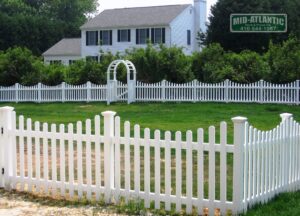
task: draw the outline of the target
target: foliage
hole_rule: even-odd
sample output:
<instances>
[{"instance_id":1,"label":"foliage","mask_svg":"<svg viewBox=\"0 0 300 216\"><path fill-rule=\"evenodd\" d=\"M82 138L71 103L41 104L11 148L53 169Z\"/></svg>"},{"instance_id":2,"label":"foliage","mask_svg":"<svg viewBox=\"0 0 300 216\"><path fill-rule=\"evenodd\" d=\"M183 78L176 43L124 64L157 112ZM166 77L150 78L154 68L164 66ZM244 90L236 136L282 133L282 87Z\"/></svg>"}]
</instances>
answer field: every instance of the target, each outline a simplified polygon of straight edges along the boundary
<instances>
[{"instance_id":1,"label":"foliage","mask_svg":"<svg viewBox=\"0 0 300 216\"><path fill-rule=\"evenodd\" d=\"M229 79L233 81L244 83L248 83L257 81L263 78L264 75L270 73L270 69L267 63L262 56L252 51L246 50L240 53L226 52L224 50L219 44L212 44L207 47L203 49L202 53L195 53L193 57L192 65L192 69L195 73L197 78L202 81L207 82L219 82L224 80Z\"/></svg>"},{"instance_id":2,"label":"foliage","mask_svg":"<svg viewBox=\"0 0 300 216\"><path fill-rule=\"evenodd\" d=\"M98 84L106 82L106 76L105 72L100 69L102 69L100 63L99 65L96 61L90 60L91 61L79 60L81 61L77 61L68 68L66 75L66 79L65 79L67 83L79 85L77 84L83 84L87 82L87 81L91 81L93 83Z\"/></svg>"},{"instance_id":3,"label":"foliage","mask_svg":"<svg viewBox=\"0 0 300 216\"><path fill-rule=\"evenodd\" d=\"M0 4L0 50L5 50L14 46L20 46L29 48L35 54L40 54L64 37L71 37L80 36L79 27L85 22L87 13L95 12L98 0L51 0L53 1L45 0L2 0Z\"/></svg>"},{"instance_id":4,"label":"foliage","mask_svg":"<svg viewBox=\"0 0 300 216\"><path fill-rule=\"evenodd\" d=\"M234 0L219 0L212 8L205 42L206 44L213 43L220 43L225 50L229 50L237 52L247 49L253 50L261 53L267 50L270 39L275 43L279 43L287 39L289 34L292 33L299 37L300 37L300 18L299 14L300 6L300 1L296 0L241 0L238 1ZM288 16L288 32L286 33L275 34L269 33L262 34L258 33L230 33L230 13L286 13Z\"/></svg>"},{"instance_id":5,"label":"foliage","mask_svg":"<svg viewBox=\"0 0 300 216\"><path fill-rule=\"evenodd\" d=\"M135 48L128 50L125 57L132 61L136 67L138 72L137 76L138 80L146 82L158 82L164 79L174 82L187 82L193 80L194 76L191 70L190 61L189 57L184 54L182 49L175 46L169 48L163 45L156 46L149 43L145 49L141 48Z\"/></svg>"},{"instance_id":6,"label":"foliage","mask_svg":"<svg viewBox=\"0 0 300 216\"><path fill-rule=\"evenodd\" d=\"M37 58L32 55L31 51L25 48L12 48L14 49L9 49L5 52L0 52L0 84L5 86L9 86L17 83L21 83L29 85L37 83L39 79L40 75L40 70L43 66L41 61Z\"/></svg>"},{"instance_id":7,"label":"foliage","mask_svg":"<svg viewBox=\"0 0 300 216\"><path fill-rule=\"evenodd\" d=\"M271 42L269 51L264 55L269 64L271 69L265 77L266 80L273 82L285 83L300 79L300 40L294 37L290 37L289 39L281 44L276 45Z\"/></svg>"}]
</instances>

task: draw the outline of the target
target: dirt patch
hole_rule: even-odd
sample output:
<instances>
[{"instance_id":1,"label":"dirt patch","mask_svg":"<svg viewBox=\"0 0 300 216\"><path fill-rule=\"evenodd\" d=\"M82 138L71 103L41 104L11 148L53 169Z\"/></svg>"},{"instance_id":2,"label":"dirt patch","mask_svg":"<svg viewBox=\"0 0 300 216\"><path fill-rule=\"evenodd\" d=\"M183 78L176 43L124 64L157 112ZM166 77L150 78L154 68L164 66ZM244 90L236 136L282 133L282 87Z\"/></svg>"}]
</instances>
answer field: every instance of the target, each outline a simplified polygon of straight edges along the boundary
<instances>
[{"instance_id":1,"label":"dirt patch","mask_svg":"<svg viewBox=\"0 0 300 216\"><path fill-rule=\"evenodd\" d=\"M37 197L29 196L23 193L13 192L8 192L0 189L0 216L29 216L27 215L36 216L93 216L116 215L118 215L103 207L86 205L81 206L71 205L62 206L58 199L55 204L55 201L46 199L41 199Z\"/></svg>"}]
</instances>

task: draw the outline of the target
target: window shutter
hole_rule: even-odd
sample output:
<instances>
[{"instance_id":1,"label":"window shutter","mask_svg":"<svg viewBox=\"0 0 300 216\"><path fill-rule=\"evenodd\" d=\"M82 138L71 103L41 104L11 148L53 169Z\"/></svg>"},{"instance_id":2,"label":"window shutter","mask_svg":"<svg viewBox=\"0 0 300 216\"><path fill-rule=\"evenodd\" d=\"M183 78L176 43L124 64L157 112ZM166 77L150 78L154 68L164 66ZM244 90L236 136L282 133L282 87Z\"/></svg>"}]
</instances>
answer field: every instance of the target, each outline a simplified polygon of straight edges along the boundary
<instances>
[{"instance_id":1,"label":"window shutter","mask_svg":"<svg viewBox=\"0 0 300 216\"><path fill-rule=\"evenodd\" d=\"M162 28L162 43L165 44L165 28Z\"/></svg>"},{"instance_id":2,"label":"window shutter","mask_svg":"<svg viewBox=\"0 0 300 216\"><path fill-rule=\"evenodd\" d=\"M108 31L110 32L110 45L112 45L112 41L113 43L112 38L112 30Z\"/></svg>"},{"instance_id":3,"label":"window shutter","mask_svg":"<svg viewBox=\"0 0 300 216\"><path fill-rule=\"evenodd\" d=\"M86 31L86 46L89 46L89 33L90 32Z\"/></svg>"},{"instance_id":4,"label":"window shutter","mask_svg":"<svg viewBox=\"0 0 300 216\"><path fill-rule=\"evenodd\" d=\"M151 43L154 44L155 42L154 38L155 36L155 29L153 28L151 28Z\"/></svg>"},{"instance_id":5,"label":"window shutter","mask_svg":"<svg viewBox=\"0 0 300 216\"><path fill-rule=\"evenodd\" d=\"M96 31L96 45L99 45L99 33L100 32Z\"/></svg>"},{"instance_id":6,"label":"window shutter","mask_svg":"<svg viewBox=\"0 0 300 216\"><path fill-rule=\"evenodd\" d=\"M147 40L151 39L150 38L150 31L151 30L147 29Z\"/></svg>"},{"instance_id":7,"label":"window shutter","mask_svg":"<svg viewBox=\"0 0 300 216\"><path fill-rule=\"evenodd\" d=\"M136 44L139 44L139 29L136 29Z\"/></svg>"},{"instance_id":8,"label":"window shutter","mask_svg":"<svg viewBox=\"0 0 300 216\"><path fill-rule=\"evenodd\" d=\"M100 45L104 44L103 43L103 33L104 32L100 31Z\"/></svg>"},{"instance_id":9,"label":"window shutter","mask_svg":"<svg viewBox=\"0 0 300 216\"><path fill-rule=\"evenodd\" d=\"M118 30L118 42L120 42L120 39L121 35L120 37L121 32L122 31Z\"/></svg>"},{"instance_id":10,"label":"window shutter","mask_svg":"<svg viewBox=\"0 0 300 216\"><path fill-rule=\"evenodd\" d=\"M132 30L128 29L128 42L131 42L131 31Z\"/></svg>"}]
</instances>

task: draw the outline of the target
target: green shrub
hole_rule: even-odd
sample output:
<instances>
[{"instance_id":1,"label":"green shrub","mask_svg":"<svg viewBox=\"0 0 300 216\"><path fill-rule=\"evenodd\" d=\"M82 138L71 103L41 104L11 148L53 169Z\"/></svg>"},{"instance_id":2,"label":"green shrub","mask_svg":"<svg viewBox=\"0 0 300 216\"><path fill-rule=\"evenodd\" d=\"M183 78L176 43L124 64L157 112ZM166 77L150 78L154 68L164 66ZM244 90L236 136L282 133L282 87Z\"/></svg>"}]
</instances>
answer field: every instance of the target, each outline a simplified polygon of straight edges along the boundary
<instances>
[{"instance_id":1,"label":"green shrub","mask_svg":"<svg viewBox=\"0 0 300 216\"><path fill-rule=\"evenodd\" d=\"M59 64L51 64L53 65L48 65L44 66L42 75L41 80L41 81L43 84L53 86L58 85L65 81L65 79L67 68L66 66Z\"/></svg>"},{"instance_id":2,"label":"green shrub","mask_svg":"<svg viewBox=\"0 0 300 216\"><path fill-rule=\"evenodd\" d=\"M288 40L278 45L274 45L271 41L268 52L264 55L271 69L269 73L265 74L264 79L271 82L280 83L285 83L294 81L300 79L300 40L294 37L290 37Z\"/></svg>"},{"instance_id":3,"label":"green shrub","mask_svg":"<svg viewBox=\"0 0 300 216\"><path fill-rule=\"evenodd\" d=\"M89 81L96 84L106 83L106 75L105 71L103 71L101 66L98 62L94 61L90 61L80 60L81 61L77 61L73 64L67 68L66 73L65 81L70 84L77 85L87 83L85 82Z\"/></svg>"},{"instance_id":4,"label":"green shrub","mask_svg":"<svg viewBox=\"0 0 300 216\"><path fill-rule=\"evenodd\" d=\"M187 82L193 80L194 76L191 70L190 58L183 53L182 48L174 47L169 48L163 45L156 46L149 43L145 49L141 48L134 48L127 51L126 58L133 62L138 72L137 79L141 81L153 83L154 82L158 82L164 79L174 82Z\"/></svg>"},{"instance_id":5,"label":"green shrub","mask_svg":"<svg viewBox=\"0 0 300 216\"><path fill-rule=\"evenodd\" d=\"M195 75L200 81L209 82L219 82L224 80L229 79L233 81L244 83L248 83L257 81L262 78L266 74L270 73L270 68L267 63L262 56L255 52L247 50L240 52L242 53L225 52L222 47L218 44L212 44L207 47L203 49L202 53L195 53L192 57L192 70L194 71Z\"/></svg>"},{"instance_id":6,"label":"green shrub","mask_svg":"<svg viewBox=\"0 0 300 216\"><path fill-rule=\"evenodd\" d=\"M31 51L26 48L17 47L15 48L11 48L5 51L0 53L0 85L8 86L16 83L20 83L30 85L36 84L39 80L41 69L44 66L41 64L41 60L34 56Z\"/></svg>"}]
</instances>

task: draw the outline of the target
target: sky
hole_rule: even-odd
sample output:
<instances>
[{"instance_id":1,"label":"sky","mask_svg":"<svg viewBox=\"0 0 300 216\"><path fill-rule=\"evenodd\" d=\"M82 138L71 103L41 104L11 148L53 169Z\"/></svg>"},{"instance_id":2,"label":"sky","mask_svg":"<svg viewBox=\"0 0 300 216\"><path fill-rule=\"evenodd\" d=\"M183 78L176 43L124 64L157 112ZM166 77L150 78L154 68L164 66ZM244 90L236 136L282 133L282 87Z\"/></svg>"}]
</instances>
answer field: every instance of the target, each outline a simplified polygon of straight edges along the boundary
<instances>
[{"instance_id":1,"label":"sky","mask_svg":"<svg viewBox=\"0 0 300 216\"><path fill-rule=\"evenodd\" d=\"M100 5L98 8L98 12L100 12L106 9L132 7L151 6L162 5L166 5L185 4L192 4L193 2L193 0L153 0L149 1L141 0L98 0L98 1ZM207 10L209 15L210 7L217 2L217 0L207 0Z\"/></svg>"}]
</instances>

